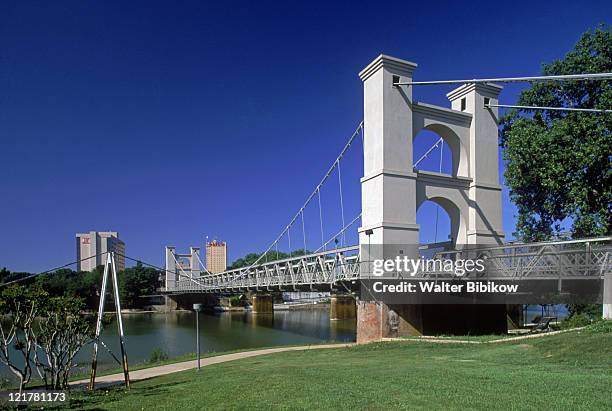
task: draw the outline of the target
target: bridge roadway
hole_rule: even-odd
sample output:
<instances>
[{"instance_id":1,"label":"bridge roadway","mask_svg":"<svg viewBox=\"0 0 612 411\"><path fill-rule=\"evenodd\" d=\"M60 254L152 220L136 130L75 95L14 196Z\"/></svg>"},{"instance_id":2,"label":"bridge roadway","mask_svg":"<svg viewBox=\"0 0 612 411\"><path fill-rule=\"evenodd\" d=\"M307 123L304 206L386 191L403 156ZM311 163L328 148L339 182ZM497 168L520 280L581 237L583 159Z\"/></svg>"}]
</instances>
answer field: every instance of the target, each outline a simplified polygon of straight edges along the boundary
<instances>
[{"instance_id":1,"label":"bridge roadway","mask_svg":"<svg viewBox=\"0 0 612 411\"><path fill-rule=\"evenodd\" d=\"M359 246L355 245L269 262L263 262L253 266L226 271L221 273L196 276L184 269L178 267L173 281L167 281L164 293L171 295L176 294L211 293L219 294L249 291L321 291L357 289L360 279L368 277L371 269L367 261L361 261ZM509 244L495 247L485 246L460 250L435 252L433 259L485 259L487 269L486 279L524 280L577 279L594 279L612 275L612 237L591 238L591 239ZM449 272L419 271L412 279L451 277Z\"/></svg>"}]
</instances>

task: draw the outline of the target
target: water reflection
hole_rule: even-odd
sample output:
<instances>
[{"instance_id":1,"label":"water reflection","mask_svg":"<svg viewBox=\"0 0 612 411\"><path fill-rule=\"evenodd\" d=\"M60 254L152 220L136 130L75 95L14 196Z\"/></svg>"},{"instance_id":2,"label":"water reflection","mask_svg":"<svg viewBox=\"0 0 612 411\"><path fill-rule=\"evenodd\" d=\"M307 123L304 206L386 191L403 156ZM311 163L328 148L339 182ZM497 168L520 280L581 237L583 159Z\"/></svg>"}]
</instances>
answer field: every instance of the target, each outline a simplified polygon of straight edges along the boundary
<instances>
[{"instance_id":1,"label":"water reflection","mask_svg":"<svg viewBox=\"0 0 612 411\"><path fill-rule=\"evenodd\" d=\"M252 327L267 327L272 328L274 325L274 314L246 314L245 317L246 321L250 323Z\"/></svg>"}]
</instances>

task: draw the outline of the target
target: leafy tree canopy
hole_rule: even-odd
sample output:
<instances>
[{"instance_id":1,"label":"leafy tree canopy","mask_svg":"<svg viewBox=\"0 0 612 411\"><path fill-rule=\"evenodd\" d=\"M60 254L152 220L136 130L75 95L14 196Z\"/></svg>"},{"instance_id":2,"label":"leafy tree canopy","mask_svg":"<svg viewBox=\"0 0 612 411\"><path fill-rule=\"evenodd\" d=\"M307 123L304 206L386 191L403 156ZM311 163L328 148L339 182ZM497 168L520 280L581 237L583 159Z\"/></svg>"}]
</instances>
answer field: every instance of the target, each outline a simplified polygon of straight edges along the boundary
<instances>
[{"instance_id":1,"label":"leafy tree canopy","mask_svg":"<svg viewBox=\"0 0 612 411\"><path fill-rule=\"evenodd\" d=\"M158 288L161 287L160 274L158 270L148 267L144 267L140 262L135 267L127 268L119 274L119 284L122 306L127 307L141 307L148 301L142 297L154 295L158 293Z\"/></svg>"},{"instance_id":2,"label":"leafy tree canopy","mask_svg":"<svg viewBox=\"0 0 612 411\"><path fill-rule=\"evenodd\" d=\"M259 257L263 255L263 258L259 261L260 263L268 261L269 262L282 259L289 258L290 256L294 257L312 253L308 250L301 249L294 251L290 254L279 251L268 251L266 254L262 253L250 253L243 257L236 260L232 263L228 269L235 269L240 268L247 267L255 263Z\"/></svg>"},{"instance_id":3,"label":"leafy tree canopy","mask_svg":"<svg viewBox=\"0 0 612 411\"><path fill-rule=\"evenodd\" d=\"M518 207L517 226L517 236L525 240L541 240L561 231L563 221L571 221L574 237L612 234L612 138L610 134L612 123L612 114L550 111L525 112L512 109L502 120L501 144L504 149L503 155L506 162L505 180L510 189L511 199ZM540 82L534 83L520 94L518 105L612 109L612 89L610 80ZM612 30L601 25L593 32L586 32L565 58L543 65L543 75L552 75L612 72Z\"/></svg>"}]
</instances>

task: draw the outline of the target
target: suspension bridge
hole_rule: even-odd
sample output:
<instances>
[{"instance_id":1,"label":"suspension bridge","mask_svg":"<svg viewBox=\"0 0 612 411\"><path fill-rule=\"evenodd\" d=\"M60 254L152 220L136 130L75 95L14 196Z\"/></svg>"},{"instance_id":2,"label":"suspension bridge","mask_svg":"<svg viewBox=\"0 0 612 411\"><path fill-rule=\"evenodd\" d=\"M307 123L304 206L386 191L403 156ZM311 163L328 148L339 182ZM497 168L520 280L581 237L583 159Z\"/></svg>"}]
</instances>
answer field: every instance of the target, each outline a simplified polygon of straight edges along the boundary
<instances>
[{"instance_id":1,"label":"suspension bridge","mask_svg":"<svg viewBox=\"0 0 612 411\"><path fill-rule=\"evenodd\" d=\"M430 261L482 261L486 263L485 279L516 282L555 282L555 296L562 296L577 283L596 282L599 301L603 303L603 318L612 319L612 237L606 237L526 243L506 243L502 225L502 206L498 170L498 108L569 111L593 115L610 115L611 110L574 107L542 107L499 104L500 83L520 81L599 81L612 79L612 73L418 82L411 80L416 63L381 54L359 73L364 89L364 118L350 135L345 145L298 210L260 256L248 266L217 273L210 273L200 259L199 248L192 247L189 253L177 253L175 247L166 247L163 294L177 305L181 301L200 302L207 296L252 292L253 313L273 313L272 291L331 291L331 320L357 316L357 343L405 335L447 333L456 334L505 332L517 313L516 303L472 304L409 304L366 298L368 281L380 279L373 270L376 261L386 262L402 257L417 261L426 255ZM104 252L106 257L98 312L90 388L95 386L98 343L107 348L100 339L107 285L111 280L117 312L122 361L113 356L122 365L126 384L129 388L129 374L124 344L115 252ZM361 179L361 211L347 222L341 166L348 153L360 143L363 168ZM444 209L450 220L449 241L419 244L421 227L417 223L417 211L427 200L438 205L433 225L437 235L439 209ZM413 87L427 84L459 84L457 88L446 94L451 107L442 107L413 100ZM384 280L432 281L437 282L457 280L453 273L434 265L434 270L419 266L407 278L398 270L388 272ZM333 181L337 182L338 215L340 220L336 231L323 207L322 192ZM440 137L415 161L415 136L425 129L433 132ZM310 253L307 238L306 210L318 217L315 222L320 239L316 249ZM437 173L419 168L437 149L440 153ZM450 152L450 174L442 173L443 146ZM463 274L461 280L482 280L484 273L476 271ZM75 264L71 264L4 283L1 287ZM352 245L347 238L356 232L359 238ZM281 256L280 250L287 243L289 256ZM121 254L122 259L141 261ZM297 243L303 248L293 255Z\"/></svg>"},{"instance_id":2,"label":"suspension bridge","mask_svg":"<svg viewBox=\"0 0 612 411\"><path fill-rule=\"evenodd\" d=\"M166 247L165 284L163 292L175 300L187 295L228 293L313 290L359 293L360 281L371 276L373 261L401 255L417 258L428 252L435 259L487 258L488 278L512 280L560 280L593 279L604 281L605 302L612 302L612 276L611 237L531 243L505 243L501 214L502 209L498 170L498 107L510 107L497 101L502 88L494 82L537 81L594 81L612 78L612 73L540 77L414 82L412 78L416 63L381 54L359 73L364 87L364 119L350 136L340 153L294 215L256 261L248 266L219 273L208 273L197 254L176 254L174 247ZM358 342L406 333L424 333L428 324L449 313L392 307L380 302L357 301ZM363 175L361 179L361 212L346 223L341 164L348 151L360 142L363 158ZM432 201L446 212L450 220L450 240L442 243L419 244L420 227L416 220L417 209L426 201ZM330 231L321 205L322 189L337 178L340 224L338 232L326 240L324 233ZM460 84L447 95L451 107L442 107L415 101L412 96L413 87L422 84ZM307 251L306 209L314 208L320 235L320 246L314 251L278 259L280 244L287 244L290 251L298 243ZM434 131L440 138L415 162L414 138L422 130ZM419 165L437 150L441 152L438 172L420 170ZM450 152L451 173L442 174L442 148L445 144ZM445 278L447 272L415 272L412 279ZM358 244L346 245L346 233L358 232ZM506 325L505 306L492 321ZM610 110L581 110L593 115L605 115ZM469 311L468 316L480 315L491 307ZM612 316L611 304L604 304L604 316ZM397 316L402 317L401 326L391 324ZM546 107L524 107L525 110L550 109ZM179 263L181 256L190 259L188 264ZM582 111L568 107L567 111Z\"/></svg>"},{"instance_id":3,"label":"suspension bridge","mask_svg":"<svg viewBox=\"0 0 612 411\"><path fill-rule=\"evenodd\" d=\"M362 285L373 277L373 263L403 256L415 260L425 256L434 261L461 261L481 259L486 262L486 279L508 281L557 281L559 295L564 293L564 284L583 280L600 282L604 318L612 318L612 237L607 237L527 243L507 243L502 227L502 206L498 170L498 108L511 107L499 103L500 83L520 81L599 81L612 79L612 73L510 78L418 82L412 80L417 64L381 54L359 73L364 88L364 117L302 205L260 256L247 266L218 273L208 272L196 247L181 255L174 247L166 247L163 293L170 302L198 301L207 296L253 292L254 312L273 312L271 291L332 291L332 312L356 313L358 343L401 335L437 332L495 332L506 329L508 309L504 304L461 306L428 306L398 305L362 298ZM448 241L420 244L417 210L427 201L437 204L435 220L426 222L438 230L438 210L444 210L451 222ZM357 181L343 179L342 166L351 152L357 151L364 170L359 180L361 197L360 211L347 219L346 185ZM415 101L412 94L413 87L428 84L459 84L446 95L450 108ZM416 281L431 279L441 281L454 278L447 270L416 269L408 279ZM439 138L420 156L416 156L415 137L423 130L434 132ZM609 115L610 110L550 107L512 106L527 110L562 110L582 112L586 115ZM323 191L333 185L336 190L336 213L329 213L324 205ZM439 150L438 171L426 171L420 167ZM450 173L442 173L443 147L449 151ZM480 279L480 273L466 273L463 279ZM405 278L398 272L389 272L391 278ZM354 309L340 310L337 304L350 306ZM290 253L280 255L286 245ZM38 274L12 281L24 281ZM307 221L307 215L315 216L314 221ZM458 331L455 326L460 323L464 326Z\"/></svg>"}]
</instances>

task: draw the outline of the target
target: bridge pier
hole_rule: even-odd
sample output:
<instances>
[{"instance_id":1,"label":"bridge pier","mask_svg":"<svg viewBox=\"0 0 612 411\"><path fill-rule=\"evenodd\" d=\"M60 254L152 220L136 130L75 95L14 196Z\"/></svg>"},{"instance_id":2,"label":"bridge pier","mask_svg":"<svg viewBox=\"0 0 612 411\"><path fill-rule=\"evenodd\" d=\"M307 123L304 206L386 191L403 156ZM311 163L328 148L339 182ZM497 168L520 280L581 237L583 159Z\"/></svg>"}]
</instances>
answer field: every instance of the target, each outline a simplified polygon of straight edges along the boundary
<instances>
[{"instance_id":1,"label":"bridge pier","mask_svg":"<svg viewBox=\"0 0 612 411\"><path fill-rule=\"evenodd\" d=\"M517 329L522 328L524 324L523 309L523 305L509 304L507 307L507 313L508 329Z\"/></svg>"},{"instance_id":2,"label":"bridge pier","mask_svg":"<svg viewBox=\"0 0 612 411\"><path fill-rule=\"evenodd\" d=\"M266 294L258 293L252 296L252 314L273 314L273 299L271 294Z\"/></svg>"},{"instance_id":3,"label":"bridge pier","mask_svg":"<svg viewBox=\"0 0 612 411\"><path fill-rule=\"evenodd\" d=\"M456 335L502 334L507 332L507 313L506 306L497 304L477 305L439 305L429 304L415 305L405 304L397 305L385 304L381 302L359 301L357 305L357 343L359 344L382 340L384 338L393 338L409 336L451 334Z\"/></svg>"},{"instance_id":4,"label":"bridge pier","mask_svg":"<svg viewBox=\"0 0 612 411\"><path fill-rule=\"evenodd\" d=\"M349 294L333 294L330 298L330 320L341 320L352 319L356 317L356 305L355 300L353 296Z\"/></svg>"},{"instance_id":5,"label":"bridge pier","mask_svg":"<svg viewBox=\"0 0 612 411\"><path fill-rule=\"evenodd\" d=\"M172 296L166 295L164 298L165 303L164 306L164 311L167 312L174 311L178 309L178 304L176 300Z\"/></svg>"},{"instance_id":6,"label":"bridge pier","mask_svg":"<svg viewBox=\"0 0 612 411\"><path fill-rule=\"evenodd\" d=\"M422 305L388 305L381 302L359 301L357 304L357 343L360 344L376 341L380 341L384 338L393 338L403 336L423 335L423 328Z\"/></svg>"}]
</instances>

